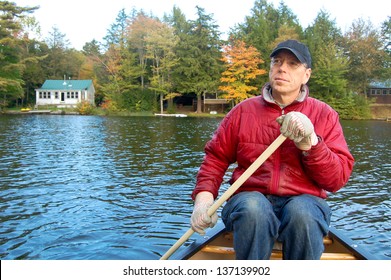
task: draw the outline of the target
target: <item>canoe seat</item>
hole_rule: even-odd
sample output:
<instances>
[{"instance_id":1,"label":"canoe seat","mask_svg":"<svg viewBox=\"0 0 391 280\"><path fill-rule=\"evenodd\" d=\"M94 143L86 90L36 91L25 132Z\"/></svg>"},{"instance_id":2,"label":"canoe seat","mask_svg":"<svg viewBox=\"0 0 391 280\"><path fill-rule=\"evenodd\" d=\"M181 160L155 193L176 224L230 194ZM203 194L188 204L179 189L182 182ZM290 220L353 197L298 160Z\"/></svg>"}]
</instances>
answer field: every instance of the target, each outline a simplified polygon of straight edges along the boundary
<instances>
[{"instance_id":1,"label":"canoe seat","mask_svg":"<svg viewBox=\"0 0 391 280\"><path fill-rule=\"evenodd\" d=\"M210 245L206 245L205 247L200 250L205 253L223 254L230 255L234 255L235 253L234 249L231 247L214 246ZM351 254L347 253L323 253L321 257L321 260L356 260L356 257ZM278 260L282 259L282 251L273 249L270 259L273 260Z\"/></svg>"},{"instance_id":2,"label":"canoe seat","mask_svg":"<svg viewBox=\"0 0 391 280\"><path fill-rule=\"evenodd\" d=\"M207 245L201 249L202 252L206 253L221 254L234 256L235 254L234 248L227 246ZM326 252L321 255L321 260L355 260L356 258L355 256L349 253L342 253ZM272 254L270 259L275 260L282 259L282 243L276 242L273 248ZM333 245L333 240L326 236L323 240L325 247ZM224 239L229 241L233 239L233 235L231 231L224 234Z\"/></svg>"},{"instance_id":3,"label":"canoe seat","mask_svg":"<svg viewBox=\"0 0 391 280\"><path fill-rule=\"evenodd\" d=\"M324 236L323 242L325 246L332 245L333 241L332 239L327 236L325 238ZM225 233L224 234L224 239L229 241L233 240L233 233L231 232L227 232ZM273 249L276 250L282 250L282 244L280 242L276 242L274 245Z\"/></svg>"}]
</instances>

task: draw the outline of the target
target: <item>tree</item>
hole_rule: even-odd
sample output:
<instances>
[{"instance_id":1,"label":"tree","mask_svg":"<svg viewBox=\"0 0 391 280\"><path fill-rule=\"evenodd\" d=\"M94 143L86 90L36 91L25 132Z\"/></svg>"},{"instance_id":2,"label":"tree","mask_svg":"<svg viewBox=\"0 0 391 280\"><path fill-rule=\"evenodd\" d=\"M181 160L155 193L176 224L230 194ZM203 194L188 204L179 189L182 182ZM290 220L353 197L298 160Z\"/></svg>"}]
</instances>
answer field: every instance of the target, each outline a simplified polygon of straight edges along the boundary
<instances>
[{"instance_id":1,"label":"tree","mask_svg":"<svg viewBox=\"0 0 391 280\"><path fill-rule=\"evenodd\" d=\"M285 5L283 1L280 2L278 9L275 8L265 0L256 0L251 11L251 15L246 17L243 24L239 24L232 35L234 39L239 39L244 41L248 45L254 46L261 54L266 63L264 65L269 65L270 60L268 56L277 43L287 39L301 38L303 32L296 15ZM264 84L267 80L267 76L260 76L256 81L260 84Z\"/></svg>"},{"instance_id":2,"label":"tree","mask_svg":"<svg viewBox=\"0 0 391 280\"><path fill-rule=\"evenodd\" d=\"M15 37L18 41L18 51L20 62L23 66L22 69L22 79L24 82L22 97L18 99L17 103L20 103L22 107L26 104L31 106L35 99L35 89L40 86L45 77L41 61L47 57L47 45L40 40L41 36L41 28L35 17L31 16L25 16L17 20L21 27L18 33L15 33Z\"/></svg>"},{"instance_id":3,"label":"tree","mask_svg":"<svg viewBox=\"0 0 391 280\"><path fill-rule=\"evenodd\" d=\"M66 34L62 33L57 26L53 26L51 32L50 30L49 35L45 40L50 49L53 49L64 50L68 48L69 48L70 44L69 40L66 38Z\"/></svg>"},{"instance_id":4,"label":"tree","mask_svg":"<svg viewBox=\"0 0 391 280\"><path fill-rule=\"evenodd\" d=\"M391 18L389 15L388 19L383 22L381 28L381 41L383 46L384 54L384 60L382 73L381 75L383 80L387 80L390 79L391 75Z\"/></svg>"},{"instance_id":5,"label":"tree","mask_svg":"<svg viewBox=\"0 0 391 280\"><path fill-rule=\"evenodd\" d=\"M145 79L147 74L148 68L147 44L146 39L154 29L159 29L160 25L160 21L156 19L146 16L143 12L139 12L136 17L132 19L131 23L128 27L128 31L129 41L130 47L137 53L139 64L141 84L141 88L144 89L145 85Z\"/></svg>"},{"instance_id":6,"label":"tree","mask_svg":"<svg viewBox=\"0 0 391 280\"><path fill-rule=\"evenodd\" d=\"M174 49L178 41L178 39L174 33L173 28L164 23L157 22L157 26L151 30L146 38L147 56L152 62L152 68L151 89L160 93L160 99L161 113L163 113L163 100L165 96L170 100L178 94L173 93L173 85L172 76L173 68L177 65L178 61L175 55Z\"/></svg>"},{"instance_id":7,"label":"tree","mask_svg":"<svg viewBox=\"0 0 391 280\"><path fill-rule=\"evenodd\" d=\"M335 19L331 19L329 13L324 10L320 10L315 19L313 24L308 27L305 31L305 41L311 53L313 65L315 65L318 58L323 56L323 46L328 45L334 45L338 49L342 49L342 35L341 31L337 26Z\"/></svg>"},{"instance_id":8,"label":"tree","mask_svg":"<svg viewBox=\"0 0 391 280\"><path fill-rule=\"evenodd\" d=\"M84 56L84 60L80 70L79 75L80 79L92 79L93 81L94 87L96 91L95 96L95 104L99 106L103 103L104 97L103 93L101 89L103 82L107 81L107 78L104 66L102 62L103 56L101 52L101 44L94 39L91 41L86 43L83 47L82 52Z\"/></svg>"},{"instance_id":9,"label":"tree","mask_svg":"<svg viewBox=\"0 0 391 280\"><path fill-rule=\"evenodd\" d=\"M348 70L348 61L344 55L341 45L342 37L340 29L337 26L335 20L330 19L330 15L325 11L321 10L314 21L314 23L305 30L305 37L311 53L312 59L312 75L309 82L312 96L328 101L334 97L340 97L347 93L347 85L346 74Z\"/></svg>"},{"instance_id":10,"label":"tree","mask_svg":"<svg viewBox=\"0 0 391 280\"><path fill-rule=\"evenodd\" d=\"M21 26L18 19L23 18L27 14L32 12L39 7L24 8L18 6L14 3L6 1L0 1L0 93L1 99L0 104L0 108L7 106L10 102L22 97L23 97L23 83L22 77L25 66L21 60L19 52L20 46L20 42L17 36L21 30Z\"/></svg>"},{"instance_id":11,"label":"tree","mask_svg":"<svg viewBox=\"0 0 391 280\"><path fill-rule=\"evenodd\" d=\"M83 47L82 54L83 52L84 58L83 63L80 70L79 74L79 78L82 79L93 79L94 81L95 89L97 89L97 75L99 72L98 68L101 62L102 56L101 52L100 51L101 46L100 45L94 38L91 42L87 42Z\"/></svg>"},{"instance_id":12,"label":"tree","mask_svg":"<svg viewBox=\"0 0 391 280\"><path fill-rule=\"evenodd\" d=\"M391 16L389 16L388 19L383 22L381 28L381 40L383 43L384 48L386 52L390 55L391 55Z\"/></svg>"},{"instance_id":13,"label":"tree","mask_svg":"<svg viewBox=\"0 0 391 280\"><path fill-rule=\"evenodd\" d=\"M343 56L343 52L337 48L335 44L331 42L329 42L319 47L318 51L322 53L322 55L317 57L315 69L311 78L311 92L313 92L313 96L326 100L326 101L332 97L342 97L347 91L347 81L345 76L348 71L348 60Z\"/></svg>"},{"instance_id":14,"label":"tree","mask_svg":"<svg viewBox=\"0 0 391 280\"><path fill-rule=\"evenodd\" d=\"M223 47L223 54L222 59L225 69L220 80L223 84L218 88L226 93L221 96L226 99L231 100L236 104L252 96L254 91L259 88L249 84L250 81L255 79L257 76L265 74L265 70L259 68L260 64L264 63L259 52L252 46L247 47L243 41L238 40L231 43L231 44Z\"/></svg>"},{"instance_id":15,"label":"tree","mask_svg":"<svg viewBox=\"0 0 391 280\"><path fill-rule=\"evenodd\" d=\"M21 29L21 38L27 38L31 40L39 41L43 41L41 39L42 36L41 31L41 27L39 23L35 17L33 16L27 16L20 19Z\"/></svg>"},{"instance_id":16,"label":"tree","mask_svg":"<svg viewBox=\"0 0 391 280\"><path fill-rule=\"evenodd\" d=\"M84 59L78 51L69 48L70 43L65 34L60 31L56 26L54 26L46 39L48 47L48 57L43 61L46 68L45 69L47 78L52 79L61 79L65 76L67 78L78 78L79 76L80 68L83 63L83 59Z\"/></svg>"},{"instance_id":17,"label":"tree","mask_svg":"<svg viewBox=\"0 0 391 280\"><path fill-rule=\"evenodd\" d=\"M296 28L293 27L287 24L283 24L279 27L278 31L278 35L276 39L270 44L270 49L273 49L280 43L287 40L300 40L300 36L297 32Z\"/></svg>"},{"instance_id":18,"label":"tree","mask_svg":"<svg viewBox=\"0 0 391 280\"><path fill-rule=\"evenodd\" d=\"M265 0L255 0L254 6L251 10L251 15L246 17L244 23L239 25L237 35L235 37L244 41L249 45L256 47L261 53L270 53L270 49L269 45L277 36L278 23L276 19L278 19L278 11L270 4Z\"/></svg>"},{"instance_id":19,"label":"tree","mask_svg":"<svg viewBox=\"0 0 391 280\"><path fill-rule=\"evenodd\" d=\"M221 70L222 70L220 61L221 53L220 49L221 45L218 28L211 15L205 14L204 9L197 6L197 19L188 23L178 22L174 24L174 28L179 35L180 40L177 45L176 50L176 54L179 59L178 64L174 71L175 86L179 92L186 93L195 93L197 96L197 113L202 113L202 95L209 92L217 92ZM183 20L183 18L177 10L177 14L173 16L178 20Z\"/></svg>"},{"instance_id":20,"label":"tree","mask_svg":"<svg viewBox=\"0 0 391 280\"><path fill-rule=\"evenodd\" d=\"M243 40L249 45L256 47L261 54L269 54L275 46L272 44L280 34L282 25L293 30L288 32L301 35L302 29L295 14L281 1L277 10L273 5L268 3L266 0L256 0L251 11L251 15L246 17L244 23L238 25L234 38Z\"/></svg>"},{"instance_id":21,"label":"tree","mask_svg":"<svg viewBox=\"0 0 391 280\"><path fill-rule=\"evenodd\" d=\"M141 76L141 72L137 64L137 55L131 47L129 26L130 18L126 14L123 8L119 13L114 24L112 24L107 36L105 37L107 49L102 57L98 56L94 57L100 61L102 67L101 70L102 72L99 76L102 83L101 88L104 95L105 102L110 103L113 109L131 109L131 102L128 101L129 94L132 90L140 88L137 79Z\"/></svg>"},{"instance_id":22,"label":"tree","mask_svg":"<svg viewBox=\"0 0 391 280\"><path fill-rule=\"evenodd\" d=\"M107 30L107 35L103 38L105 42L105 46L107 50L111 45L118 45L122 46L126 45L127 35L127 31L129 16L126 14L125 9L121 9L118 14L113 24L111 24L110 29Z\"/></svg>"},{"instance_id":23,"label":"tree","mask_svg":"<svg viewBox=\"0 0 391 280\"><path fill-rule=\"evenodd\" d=\"M349 82L349 87L356 92L364 94L370 82L381 78L384 65L383 62L385 54L382 42L379 33L373 27L370 21L367 22L362 19L358 19L357 21L353 22L352 26L345 36L345 53L349 60L350 66L347 75Z\"/></svg>"}]
</instances>

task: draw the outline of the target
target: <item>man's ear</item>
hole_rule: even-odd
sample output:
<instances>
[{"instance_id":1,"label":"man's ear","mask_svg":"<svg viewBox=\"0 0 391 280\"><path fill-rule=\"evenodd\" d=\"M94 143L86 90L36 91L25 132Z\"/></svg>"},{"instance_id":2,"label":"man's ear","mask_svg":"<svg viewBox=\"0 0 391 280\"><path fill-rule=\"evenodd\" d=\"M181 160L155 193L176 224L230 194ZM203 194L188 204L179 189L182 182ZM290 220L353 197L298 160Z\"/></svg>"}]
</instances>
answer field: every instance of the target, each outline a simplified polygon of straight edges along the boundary
<instances>
[{"instance_id":1,"label":"man's ear","mask_svg":"<svg viewBox=\"0 0 391 280\"><path fill-rule=\"evenodd\" d=\"M310 78L312 71L311 67L310 69L309 67L308 70L307 68L303 77L303 81L302 84L306 84Z\"/></svg>"}]
</instances>

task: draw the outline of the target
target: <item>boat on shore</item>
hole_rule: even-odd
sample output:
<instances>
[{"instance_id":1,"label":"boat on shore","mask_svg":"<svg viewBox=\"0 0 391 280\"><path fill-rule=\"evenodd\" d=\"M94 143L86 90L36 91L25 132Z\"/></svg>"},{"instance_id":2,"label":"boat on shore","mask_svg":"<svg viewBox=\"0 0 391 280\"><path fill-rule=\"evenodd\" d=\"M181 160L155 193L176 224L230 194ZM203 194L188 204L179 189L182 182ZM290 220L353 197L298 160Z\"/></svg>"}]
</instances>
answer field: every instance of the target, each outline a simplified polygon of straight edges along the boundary
<instances>
[{"instance_id":1,"label":"boat on shore","mask_svg":"<svg viewBox=\"0 0 391 280\"><path fill-rule=\"evenodd\" d=\"M155 113L155 116L168 117L187 117L187 115L185 114L161 114Z\"/></svg>"},{"instance_id":2,"label":"boat on shore","mask_svg":"<svg viewBox=\"0 0 391 280\"><path fill-rule=\"evenodd\" d=\"M195 241L188 246L184 246L172 255L171 259L182 260L235 260L235 252L233 248L233 236L232 232L227 232L223 224L219 222L213 229L209 230L205 236L197 236ZM324 244L325 250L320 260L368 260L375 259L372 255L359 245L349 238L345 236L339 231L334 228L330 228L328 235L324 239ZM282 260L282 244L277 242L274 246L270 259L271 260Z\"/></svg>"}]
</instances>

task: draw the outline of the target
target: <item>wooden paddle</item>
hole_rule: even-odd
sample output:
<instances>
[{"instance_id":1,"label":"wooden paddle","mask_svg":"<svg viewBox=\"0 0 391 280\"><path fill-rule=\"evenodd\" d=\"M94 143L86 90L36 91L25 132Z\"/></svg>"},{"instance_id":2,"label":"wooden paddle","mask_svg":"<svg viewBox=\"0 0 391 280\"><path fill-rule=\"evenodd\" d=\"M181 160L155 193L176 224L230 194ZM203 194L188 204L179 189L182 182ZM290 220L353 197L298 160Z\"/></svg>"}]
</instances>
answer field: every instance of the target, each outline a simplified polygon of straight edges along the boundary
<instances>
[{"instance_id":1,"label":"wooden paddle","mask_svg":"<svg viewBox=\"0 0 391 280\"><path fill-rule=\"evenodd\" d=\"M234 194L241 185L262 165L281 144L285 141L286 137L280 134L266 150L258 157L240 177L233 183L217 201L215 201L213 205L208 209L208 215L212 216L225 201ZM167 260L185 241L189 239L194 232L194 231L191 227L159 260Z\"/></svg>"}]
</instances>

